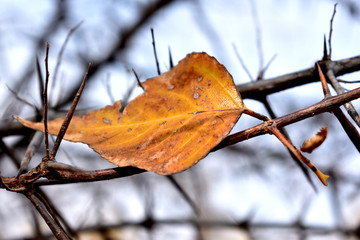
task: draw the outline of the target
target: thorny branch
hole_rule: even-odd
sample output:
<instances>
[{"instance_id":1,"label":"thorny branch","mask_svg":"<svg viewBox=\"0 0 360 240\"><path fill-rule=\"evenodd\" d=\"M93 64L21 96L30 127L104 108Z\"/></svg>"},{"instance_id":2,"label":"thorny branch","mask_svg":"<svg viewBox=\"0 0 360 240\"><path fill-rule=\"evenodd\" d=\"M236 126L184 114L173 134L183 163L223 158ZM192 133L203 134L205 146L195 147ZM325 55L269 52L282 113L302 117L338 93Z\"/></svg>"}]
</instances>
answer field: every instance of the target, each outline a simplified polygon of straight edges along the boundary
<instances>
[{"instance_id":1,"label":"thorny branch","mask_svg":"<svg viewBox=\"0 0 360 240\"><path fill-rule=\"evenodd\" d=\"M23 174L19 173L17 177L0 177L0 187L10 191L19 192L25 194L42 215L57 238L62 239L70 239L70 237L62 227L55 215L46 203L46 201L35 189L40 186L84 182L92 182L124 177L142 173L144 170L132 167L116 168L91 171L86 171L54 161L42 161L38 166ZM272 120L277 127L282 127L324 112L333 112L342 124L346 126L345 131L350 133L349 137L353 140L354 145L360 150L359 143L360 138L358 133L352 125L339 109L340 106L360 97L360 87L348 92L340 91L337 96L331 97L324 86L325 97L322 101L306 108ZM263 99L269 94L319 80L315 77L316 67L302 71L267 80L254 82L237 86L239 90L244 98ZM353 58L337 61L326 60L320 63L322 68L327 69L326 78L330 80L333 86L336 85L331 80L343 74L360 70L360 57L358 56ZM263 123L227 137L212 151L214 151L259 135L269 133L269 122ZM74 104L69 113L59 138L50 155L55 157L56 153L73 113L74 113L76 104ZM2 140L2 136L10 135L17 131L21 132L25 131L17 126L12 132L7 130L0 130L0 142L2 145L1 149L5 152L6 146ZM89 68L74 102L78 101L86 79L90 71ZM44 105L47 105L47 99L46 86L45 84L44 97ZM159 1L157 4L164 6L172 1ZM49 76L47 66L46 67L46 74L47 81ZM45 110L44 117L45 127L47 113ZM33 154L34 150L30 149L28 154ZM331 46L329 38L330 55L331 57ZM49 155L48 147L45 155ZM135 30L140 26L134 26ZM145 16L150 18L151 14Z\"/></svg>"},{"instance_id":2,"label":"thorny branch","mask_svg":"<svg viewBox=\"0 0 360 240\"><path fill-rule=\"evenodd\" d=\"M96 181L107 180L115 178L130 176L134 174L138 174L144 172L143 170L132 167L119 168L91 171L85 171L60 163L52 162L45 165L43 163L34 169L25 174L20 175L18 179L11 177L2 177L2 183L0 183L0 188L4 188L6 185L15 191L20 191L24 190L24 185L31 183L35 183L39 186L44 185ZM360 87L351 91L335 96L327 98L311 106L272 120L279 128L314 116L326 112L332 112L345 103L356 99L360 97ZM223 140L213 151L216 151L223 148L257 136L269 133L267 121L263 123L240 132L230 135ZM38 180L40 177L44 177L49 180Z\"/></svg>"}]
</instances>

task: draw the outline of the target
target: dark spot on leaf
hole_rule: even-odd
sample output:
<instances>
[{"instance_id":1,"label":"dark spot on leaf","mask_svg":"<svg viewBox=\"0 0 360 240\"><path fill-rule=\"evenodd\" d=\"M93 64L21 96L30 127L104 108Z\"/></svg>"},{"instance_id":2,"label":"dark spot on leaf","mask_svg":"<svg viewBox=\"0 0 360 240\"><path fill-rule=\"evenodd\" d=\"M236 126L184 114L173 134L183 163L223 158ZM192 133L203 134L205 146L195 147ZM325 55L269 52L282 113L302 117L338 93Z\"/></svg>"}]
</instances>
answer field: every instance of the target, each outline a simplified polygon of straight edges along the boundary
<instances>
[{"instance_id":1,"label":"dark spot on leaf","mask_svg":"<svg viewBox=\"0 0 360 240\"><path fill-rule=\"evenodd\" d=\"M111 120L107 118L103 118L102 121L103 119L103 123L111 125L112 121Z\"/></svg>"}]
</instances>

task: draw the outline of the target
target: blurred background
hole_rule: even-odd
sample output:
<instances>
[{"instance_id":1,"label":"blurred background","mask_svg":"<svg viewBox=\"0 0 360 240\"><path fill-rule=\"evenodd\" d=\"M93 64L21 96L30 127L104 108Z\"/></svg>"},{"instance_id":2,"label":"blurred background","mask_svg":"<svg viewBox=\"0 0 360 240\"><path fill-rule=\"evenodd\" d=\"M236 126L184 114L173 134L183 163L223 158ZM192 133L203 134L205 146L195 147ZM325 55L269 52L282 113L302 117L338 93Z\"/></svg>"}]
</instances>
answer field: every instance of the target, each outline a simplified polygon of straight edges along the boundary
<instances>
[{"instance_id":1,"label":"blurred background","mask_svg":"<svg viewBox=\"0 0 360 240\"><path fill-rule=\"evenodd\" d=\"M44 74L45 41L50 43L49 67L50 75L49 101L52 111L63 111L67 109L86 71L88 62L92 63L91 75L77 109L97 109L121 99L127 102L141 93L131 69L134 68L142 81L157 75L150 29L154 28L155 40L161 72L169 71L169 49L175 64L191 52L204 51L213 56L229 70L237 84L243 84L256 79L261 69L271 62L264 75L265 79L309 68L322 58L324 35L329 36L330 23L335 1L325 0L276 0L264 1L256 0L226 1L206 0L159 0L155 1L137 0L100 1L32 0L0 0L0 136L4 144L20 163L29 140L29 134L8 134L6 130L13 124L12 114L33 119L41 105L36 63L37 57ZM314 188L275 136L261 136L212 153L189 170L175 175L175 179L191 200L187 200L168 178L149 173L108 181L42 187L55 207L81 239L354 239L360 238L360 161L359 154L332 114L326 113L286 127L294 145L299 146L324 126L328 126L328 138L321 147L308 156L322 171L331 175L328 187L324 187L311 172ZM23 195L0 190L0 239L40 239L51 234L47 226ZM360 5L358 1L339 0L333 25L332 46L332 60L338 60L360 55ZM323 98L321 86L318 82L269 95L268 100L276 115L282 116L318 102ZM115 167L83 144L63 142L56 160L87 170ZM2 147L0 154L0 170L2 176L16 176L18 167ZM237 132L258 124L258 120L243 116L232 131ZM262 104L254 100L243 99L249 109L268 115ZM30 163L30 167L36 166L44 155L43 145ZM355 73L341 77L347 80L359 80L359 74ZM343 84L346 89L357 88L360 84ZM239 55L247 68L248 74L240 64ZM359 104L355 100L354 105L358 110Z\"/></svg>"}]
</instances>

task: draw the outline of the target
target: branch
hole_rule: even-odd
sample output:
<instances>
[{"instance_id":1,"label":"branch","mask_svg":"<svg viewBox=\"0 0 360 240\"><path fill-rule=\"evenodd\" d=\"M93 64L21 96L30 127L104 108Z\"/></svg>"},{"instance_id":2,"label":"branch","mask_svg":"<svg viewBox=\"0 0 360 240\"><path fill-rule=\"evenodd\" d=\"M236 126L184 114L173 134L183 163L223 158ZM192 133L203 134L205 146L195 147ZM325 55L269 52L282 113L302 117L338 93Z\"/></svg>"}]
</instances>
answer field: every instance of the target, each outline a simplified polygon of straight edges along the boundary
<instances>
[{"instance_id":1,"label":"branch","mask_svg":"<svg viewBox=\"0 0 360 240\"><path fill-rule=\"evenodd\" d=\"M47 210L47 209L44 203L38 198L34 192L30 191L27 191L25 195L32 203L44 219L50 228L54 235L58 239L66 240L70 240L71 239L60 225L57 224L57 222L51 215Z\"/></svg>"},{"instance_id":2,"label":"branch","mask_svg":"<svg viewBox=\"0 0 360 240\"><path fill-rule=\"evenodd\" d=\"M292 73L287 74L277 77L269 79L263 81L259 81L243 84L236 85L243 99L246 98L258 100L265 96L295 87L318 81L318 78L314 77L314 74L317 70L313 67L304 70ZM330 67L333 71L335 76L340 76L348 73L355 72L360 70L360 56L354 56L356 57L348 58L343 60L335 61L330 61Z\"/></svg>"},{"instance_id":3,"label":"branch","mask_svg":"<svg viewBox=\"0 0 360 240\"><path fill-rule=\"evenodd\" d=\"M356 99L360 97L360 87L350 91L339 95L327 98L313 105L289 114L278 118L274 119L273 120L277 127L280 128L285 126L314 116L326 112L331 112L335 110L345 103ZM235 134L230 135L223 140L219 145L215 147L212 151L216 151L223 148L237 143L248 139L268 133L267 126L267 122L263 123Z\"/></svg>"}]
</instances>

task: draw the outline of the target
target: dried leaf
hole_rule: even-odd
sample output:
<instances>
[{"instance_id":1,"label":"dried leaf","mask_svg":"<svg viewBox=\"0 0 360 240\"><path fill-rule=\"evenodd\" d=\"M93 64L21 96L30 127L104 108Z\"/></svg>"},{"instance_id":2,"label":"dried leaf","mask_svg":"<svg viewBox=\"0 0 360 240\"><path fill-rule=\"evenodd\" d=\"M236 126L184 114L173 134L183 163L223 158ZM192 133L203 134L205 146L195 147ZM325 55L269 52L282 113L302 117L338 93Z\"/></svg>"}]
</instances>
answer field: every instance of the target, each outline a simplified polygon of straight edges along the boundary
<instances>
[{"instance_id":1,"label":"dried leaf","mask_svg":"<svg viewBox=\"0 0 360 240\"><path fill-rule=\"evenodd\" d=\"M304 152L310 153L322 144L325 140L327 136L327 126L326 126L322 128L321 129L320 131L316 133L317 134L309 139L310 140L305 141L300 150Z\"/></svg>"},{"instance_id":2,"label":"dried leaf","mask_svg":"<svg viewBox=\"0 0 360 240\"><path fill-rule=\"evenodd\" d=\"M241 115L245 107L233 81L232 77L223 65L217 62L215 58L209 56L205 53L191 53L170 71L142 83L145 93L130 102L124 110L123 115L119 112L121 102L117 102L112 106L107 106L102 109L91 112L83 116L73 117L64 139L75 142L82 142L87 144L104 158L116 165L121 167L128 166L134 166L161 174L171 174L185 170L197 163L202 158L228 134ZM49 133L57 135L63 119L57 119L49 122ZM43 131L43 124L31 122L17 118L25 126Z\"/></svg>"}]
</instances>

